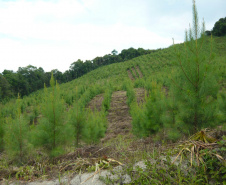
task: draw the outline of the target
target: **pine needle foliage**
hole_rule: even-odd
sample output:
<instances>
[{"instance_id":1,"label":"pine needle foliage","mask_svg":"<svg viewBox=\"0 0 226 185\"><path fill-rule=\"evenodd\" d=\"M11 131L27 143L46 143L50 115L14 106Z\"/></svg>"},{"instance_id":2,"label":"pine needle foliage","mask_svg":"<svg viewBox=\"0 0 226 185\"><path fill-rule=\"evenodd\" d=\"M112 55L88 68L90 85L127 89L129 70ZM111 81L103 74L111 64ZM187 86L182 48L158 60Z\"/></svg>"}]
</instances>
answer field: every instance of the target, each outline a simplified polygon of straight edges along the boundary
<instances>
[{"instance_id":1,"label":"pine needle foliage","mask_svg":"<svg viewBox=\"0 0 226 185\"><path fill-rule=\"evenodd\" d=\"M75 147L79 147L79 142L83 139L84 135L84 130L85 130L87 125L86 124L86 114L84 109L79 107L77 103L75 103L73 108L70 110L69 115L70 115L69 122L71 125L73 130L73 134L74 142Z\"/></svg>"},{"instance_id":2,"label":"pine needle foliage","mask_svg":"<svg viewBox=\"0 0 226 185\"><path fill-rule=\"evenodd\" d=\"M181 131L182 128L185 129L186 130L187 128L180 125L181 123L182 122L178 121L178 111L179 103L181 102L176 101L176 97L174 95L172 91L169 91L166 100L165 98L166 104L165 110L163 114L162 119L164 126L165 132L167 136L167 140L168 139L174 142L181 137L181 135L182 131ZM181 128L181 129L179 129L177 128Z\"/></svg>"},{"instance_id":3,"label":"pine needle foliage","mask_svg":"<svg viewBox=\"0 0 226 185\"><path fill-rule=\"evenodd\" d=\"M18 97L16 101L16 106L17 110L16 113L16 117L17 118L13 119L10 117L6 118L5 130L4 141L4 147L9 157L14 160L18 163L22 164L25 160L26 155L28 152L29 145L28 142L28 135L29 131L28 128L28 123L24 118L24 117L21 113L21 100L19 95L18 93Z\"/></svg>"},{"instance_id":4,"label":"pine needle foliage","mask_svg":"<svg viewBox=\"0 0 226 185\"><path fill-rule=\"evenodd\" d=\"M42 104L42 111L43 117L41 120L39 125L37 125L34 135L34 137L33 141L36 146L40 146L45 148L52 158L59 155L63 153L63 149L62 146L66 146L66 145L70 140L69 135L71 129L69 124L64 122L64 102L60 95L60 91L59 87L52 74L50 82L51 87L49 88L51 89L44 88L45 94L44 100Z\"/></svg>"},{"instance_id":5,"label":"pine needle foliage","mask_svg":"<svg viewBox=\"0 0 226 185\"><path fill-rule=\"evenodd\" d=\"M123 83L123 88L122 86L123 90L124 90L128 93L126 93L127 99L127 103L129 106L135 101L136 97L135 92L133 87L133 83L129 80L125 80Z\"/></svg>"},{"instance_id":6,"label":"pine needle foliage","mask_svg":"<svg viewBox=\"0 0 226 185\"><path fill-rule=\"evenodd\" d=\"M161 85L159 85L154 81L152 81L150 87L151 85L151 89L147 98L146 96L146 103L138 106L136 102L133 102L131 108L131 113L133 120L132 122L133 126L133 130L134 134L140 137L146 137L156 133L161 129L163 128L163 123L162 119L163 113L165 110L165 96L163 92L161 90Z\"/></svg>"},{"instance_id":7,"label":"pine needle foliage","mask_svg":"<svg viewBox=\"0 0 226 185\"><path fill-rule=\"evenodd\" d=\"M176 101L179 101L181 106L179 107L180 121L189 127L190 131L194 132L203 127L209 126L213 126L215 124L216 114L216 101L218 89L218 84L216 80L216 76L213 70L214 68L214 55L212 52L212 38L210 43L206 40L205 31L205 25L204 20L200 29L198 18L198 15L195 3L195 0L193 0L193 26L185 31L185 35L184 50L176 51L177 60L180 69L177 76L173 80L172 88L174 89L174 97L176 97ZM209 49L209 53L205 52Z\"/></svg>"},{"instance_id":8,"label":"pine needle foliage","mask_svg":"<svg viewBox=\"0 0 226 185\"><path fill-rule=\"evenodd\" d=\"M106 131L107 125L107 120L104 111L98 112L97 111L93 112L90 111L87 115L87 119L85 133L84 141L89 144L93 144L98 143L101 138L104 137Z\"/></svg>"},{"instance_id":9,"label":"pine needle foliage","mask_svg":"<svg viewBox=\"0 0 226 185\"><path fill-rule=\"evenodd\" d=\"M103 109L107 112L110 108L112 93L113 91L112 86L110 83L107 88L105 90L104 99L102 103L102 105Z\"/></svg>"}]
</instances>

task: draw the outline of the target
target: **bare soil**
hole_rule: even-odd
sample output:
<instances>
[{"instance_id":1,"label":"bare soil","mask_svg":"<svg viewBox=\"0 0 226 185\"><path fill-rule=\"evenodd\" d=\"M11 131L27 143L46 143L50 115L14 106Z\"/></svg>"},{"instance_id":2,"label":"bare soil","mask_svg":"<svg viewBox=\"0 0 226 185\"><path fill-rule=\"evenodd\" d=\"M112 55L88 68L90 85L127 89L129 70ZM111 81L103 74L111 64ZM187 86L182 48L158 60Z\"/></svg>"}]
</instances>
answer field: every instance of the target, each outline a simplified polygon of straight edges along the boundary
<instances>
[{"instance_id":1,"label":"bare soil","mask_svg":"<svg viewBox=\"0 0 226 185\"><path fill-rule=\"evenodd\" d=\"M108 128L106 133L105 138L102 139L102 142L104 142L112 138L118 137L116 136L120 134L122 135L130 132L132 127L131 123L132 119L129 113L129 108L126 102L127 98L126 95L126 91L117 91L112 94L112 97L111 104L107 118L108 120Z\"/></svg>"},{"instance_id":2,"label":"bare soil","mask_svg":"<svg viewBox=\"0 0 226 185\"><path fill-rule=\"evenodd\" d=\"M143 75L139 67L140 66L136 66L136 69L139 74L140 78L143 78Z\"/></svg>"},{"instance_id":3,"label":"bare soil","mask_svg":"<svg viewBox=\"0 0 226 185\"><path fill-rule=\"evenodd\" d=\"M129 77L133 82L135 80L129 68L127 71Z\"/></svg>"},{"instance_id":4,"label":"bare soil","mask_svg":"<svg viewBox=\"0 0 226 185\"><path fill-rule=\"evenodd\" d=\"M100 94L96 96L89 102L89 105L88 103L87 108L90 108L93 112L94 110L101 111L102 107L102 103L104 99L104 94Z\"/></svg>"}]
</instances>

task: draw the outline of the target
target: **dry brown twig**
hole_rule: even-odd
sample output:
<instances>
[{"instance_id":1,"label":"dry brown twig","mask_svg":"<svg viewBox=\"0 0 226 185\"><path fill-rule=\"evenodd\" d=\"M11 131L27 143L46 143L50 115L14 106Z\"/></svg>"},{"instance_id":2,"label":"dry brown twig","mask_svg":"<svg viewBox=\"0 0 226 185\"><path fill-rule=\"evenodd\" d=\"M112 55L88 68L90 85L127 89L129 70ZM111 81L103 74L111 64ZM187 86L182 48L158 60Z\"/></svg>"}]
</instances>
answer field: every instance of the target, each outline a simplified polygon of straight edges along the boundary
<instances>
[{"instance_id":1,"label":"dry brown twig","mask_svg":"<svg viewBox=\"0 0 226 185\"><path fill-rule=\"evenodd\" d=\"M177 160L180 155L181 157L180 164L182 161L183 156L187 150L187 152L190 152L190 159L191 167L193 164L196 157L196 162L199 167L200 163L205 164L203 158L204 155L209 154L213 156L216 156L218 160L225 162L225 159L221 156L210 151L213 149L218 147L218 144L215 142L218 140L208 134L209 130L208 129L204 129L191 136L188 141L186 141L179 145L179 148L180 150L178 154L174 160L173 163ZM204 149L208 149L208 151L204 151Z\"/></svg>"}]
</instances>

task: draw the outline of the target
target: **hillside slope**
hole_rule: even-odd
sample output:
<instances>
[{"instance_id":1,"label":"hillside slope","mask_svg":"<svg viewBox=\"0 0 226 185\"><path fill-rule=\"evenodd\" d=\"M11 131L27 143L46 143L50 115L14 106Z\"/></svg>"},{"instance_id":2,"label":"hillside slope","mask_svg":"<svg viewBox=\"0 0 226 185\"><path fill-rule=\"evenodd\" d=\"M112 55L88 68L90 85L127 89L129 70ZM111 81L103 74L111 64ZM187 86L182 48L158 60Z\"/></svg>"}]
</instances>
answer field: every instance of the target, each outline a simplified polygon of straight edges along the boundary
<instances>
[{"instance_id":1,"label":"hillside slope","mask_svg":"<svg viewBox=\"0 0 226 185\"><path fill-rule=\"evenodd\" d=\"M125 164L138 161L143 159L147 153L153 150L153 156L155 148L164 144L164 134L157 136L148 137L144 139L139 139L133 136L130 109L135 98L142 108L142 102L145 102L153 86L152 82L155 81L158 85L159 83L167 98L168 91L171 81L171 75L178 70L178 66L176 62L175 49L180 50L184 44L178 44L151 54L145 55L123 63L117 63L99 68L77 79L59 86L60 90L60 96L63 100L64 106L64 124L68 124L71 110L78 108L73 114L79 114L84 111L85 117L90 123L85 123L91 127L89 132L97 136L100 142L92 141L92 136L87 135L88 131L83 135L79 141L79 145L76 149L73 142L69 142L68 146L63 146L65 154L56 158L46 158L47 154L43 152L43 148L38 148L29 156L27 166L33 166L33 171L39 179L44 175L42 170L38 170L38 164L44 165L49 170L48 175L49 178L57 175L59 171L62 173L69 171L78 171L78 167L75 165L81 157L85 159L81 165L81 169L86 170L88 166L95 165L95 162L102 160L103 157L112 158ZM35 130L43 119L42 108L45 95L44 91L40 90L22 99L20 106L21 112L29 126L29 131ZM218 75L218 82L220 86L220 92L224 93L226 85L226 37L216 37L214 40L214 51L216 55L213 63ZM15 104L15 100L12 100L4 105L0 105L0 117L1 125L9 124L10 121L16 118L18 108ZM4 147L0 148L2 152L0 159L2 165L0 168L1 174L0 179L9 177L11 173L15 178L15 174L21 173L21 180L25 180L25 176L20 169L10 171L8 167L6 171L5 169L8 163L3 159L12 160L8 154L4 152ZM99 127L98 123L103 122L103 129L106 134L90 132L96 128L89 124L93 121ZM4 132L0 133L0 141L3 145L3 138ZM167 147L164 146L158 150L159 153ZM32 180L35 175L29 175L28 179ZM47 88L46 92L51 92L51 88ZM206 51L206 55L209 55L209 51ZM68 133L67 137L71 137ZM58 163L62 164L59 167ZM49 166L51 164L51 171Z\"/></svg>"}]
</instances>

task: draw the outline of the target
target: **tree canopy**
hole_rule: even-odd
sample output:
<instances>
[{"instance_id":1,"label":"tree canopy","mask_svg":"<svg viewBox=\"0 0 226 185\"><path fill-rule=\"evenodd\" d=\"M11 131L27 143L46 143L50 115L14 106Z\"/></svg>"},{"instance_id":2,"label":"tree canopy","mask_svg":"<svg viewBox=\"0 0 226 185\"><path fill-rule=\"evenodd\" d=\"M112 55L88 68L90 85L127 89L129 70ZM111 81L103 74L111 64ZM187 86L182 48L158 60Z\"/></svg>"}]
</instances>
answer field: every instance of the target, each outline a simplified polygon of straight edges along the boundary
<instances>
[{"instance_id":1,"label":"tree canopy","mask_svg":"<svg viewBox=\"0 0 226 185\"><path fill-rule=\"evenodd\" d=\"M224 18L219 19L216 23L215 23L212 31L213 35L218 36L222 36L226 35L226 17Z\"/></svg>"}]
</instances>

